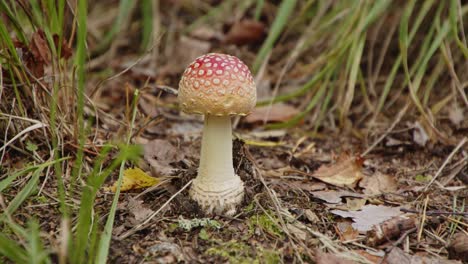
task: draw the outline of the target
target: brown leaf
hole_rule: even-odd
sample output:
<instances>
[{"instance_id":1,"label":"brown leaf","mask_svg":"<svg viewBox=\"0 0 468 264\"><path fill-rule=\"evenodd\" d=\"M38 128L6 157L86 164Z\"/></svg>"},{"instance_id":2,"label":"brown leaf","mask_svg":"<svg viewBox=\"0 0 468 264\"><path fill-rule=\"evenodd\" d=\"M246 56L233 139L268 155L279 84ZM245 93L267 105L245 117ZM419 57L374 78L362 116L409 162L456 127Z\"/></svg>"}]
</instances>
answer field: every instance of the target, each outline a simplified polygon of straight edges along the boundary
<instances>
[{"instance_id":1,"label":"brown leaf","mask_svg":"<svg viewBox=\"0 0 468 264\"><path fill-rule=\"evenodd\" d=\"M172 145L169 141L160 139L155 139L144 145L144 159L150 164L152 172L154 176L165 176L173 174L174 169L171 163L178 162L184 158L184 154Z\"/></svg>"},{"instance_id":2,"label":"brown leaf","mask_svg":"<svg viewBox=\"0 0 468 264\"><path fill-rule=\"evenodd\" d=\"M369 253L364 250L357 250L353 251L360 255L364 257L371 262L377 264L381 263L382 258L381 256L373 255ZM384 254L383 251L382 254Z\"/></svg>"},{"instance_id":3,"label":"brown leaf","mask_svg":"<svg viewBox=\"0 0 468 264\"><path fill-rule=\"evenodd\" d=\"M339 222L337 225L337 229L339 237L340 235L340 240L343 241L353 240L357 238L359 234L359 232L353 228L350 222Z\"/></svg>"},{"instance_id":4,"label":"brown leaf","mask_svg":"<svg viewBox=\"0 0 468 264\"><path fill-rule=\"evenodd\" d=\"M359 156L355 157L351 157L346 154L342 154L336 163L328 165L323 165L317 170L312 174L313 177L330 184L341 187L347 186L350 187L354 187L359 180L363 178L363 175L361 170L362 166L362 160Z\"/></svg>"},{"instance_id":5,"label":"brown leaf","mask_svg":"<svg viewBox=\"0 0 468 264\"><path fill-rule=\"evenodd\" d=\"M359 211L353 211L331 210L332 213L346 218L348 217L354 220L353 227L362 233L369 231L375 225L377 225L391 218L401 214L399 207L378 206L374 205L366 205Z\"/></svg>"},{"instance_id":6,"label":"brown leaf","mask_svg":"<svg viewBox=\"0 0 468 264\"><path fill-rule=\"evenodd\" d=\"M356 211L362 209L362 208L366 203L367 200L366 199L362 199L358 198L347 197L346 200L346 207L351 211Z\"/></svg>"},{"instance_id":7,"label":"brown leaf","mask_svg":"<svg viewBox=\"0 0 468 264\"><path fill-rule=\"evenodd\" d=\"M457 264L457 263L461 264L461 262L448 260L439 258L432 257L428 257L415 255L411 255L405 252L399 248L395 246L387 256L386 260L388 264L422 264L420 263L429 264Z\"/></svg>"},{"instance_id":8,"label":"brown leaf","mask_svg":"<svg viewBox=\"0 0 468 264\"><path fill-rule=\"evenodd\" d=\"M299 111L295 108L289 105L281 103L279 103L269 106L259 107L254 109L251 114L246 117L245 120L247 123L266 122L282 122L286 121L299 114Z\"/></svg>"},{"instance_id":9,"label":"brown leaf","mask_svg":"<svg viewBox=\"0 0 468 264\"><path fill-rule=\"evenodd\" d=\"M62 39L62 43L60 44L59 45L60 37L56 34L54 34L53 37L54 42L55 46L57 49L58 50L60 46L60 57L62 58L69 59L72 55L72 50L68 45L65 39Z\"/></svg>"},{"instance_id":10,"label":"brown leaf","mask_svg":"<svg viewBox=\"0 0 468 264\"><path fill-rule=\"evenodd\" d=\"M323 200L328 203L334 204L338 204L342 202L342 197L355 197L360 198L364 197L363 195L356 193L355 193L348 191L314 191L316 192L312 192L312 195L317 198Z\"/></svg>"},{"instance_id":11,"label":"brown leaf","mask_svg":"<svg viewBox=\"0 0 468 264\"><path fill-rule=\"evenodd\" d=\"M452 259L457 259L462 261L467 264L468 260L468 235L464 233L460 232L456 234L455 234L447 249L449 254L449 258Z\"/></svg>"},{"instance_id":12,"label":"brown leaf","mask_svg":"<svg viewBox=\"0 0 468 264\"><path fill-rule=\"evenodd\" d=\"M253 20L246 19L246 20L239 21L235 22L229 30L225 37L223 42L228 44L243 45L254 43L256 43L262 40L264 36L265 30L265 26L263 23Z\"/></svg>"},{"instance_id":13,"label":"brown leaf","mask_svg":"<svg viewBox=\"0 0 468 264\"><path fill-rule=\"evenodd\" d=\"M398 186L395 178L389 175L380 173L381 172L377 172L371 176L365 176L359 184L359 186L363 188L363 192L368 195L376 195L384 193L390 193L396 191Z\"/></svg>"},{"instance_id":14,"label":"brown leaf","mask_svg":"<svg viewBox=\"0 0 468 264\"><path fill-rule=\"evenodd\" d=\"M154 211L143 206L143 201L134 199L131 198L128 203L128 209L130 212L134 217L137 222L141 222L151 215Z\"/></svg>"},{"instance_id":15,"label":"brown leaf","mask_svg":"<svg viewBox=\"0 0 468 264\"><path fill-rule=\"evenodd\" d=\"M34 59L38 62L48 65L51 61L51 54L45 37L45 33L41 30L37 30L39 31L33 33L29 48L34 57Z\"/></svg>"},{"instance_id":16,"label":"brown leaf","mask_svg":"<svg viewBox=\"0 0 468 264\"><path fill-rule=\"evenodd\" d=\"M326 253L317 248L315 251L315 262L318 264L353 264L356 262L342 258L330 253Z\"/></svg>"}]
</instances>

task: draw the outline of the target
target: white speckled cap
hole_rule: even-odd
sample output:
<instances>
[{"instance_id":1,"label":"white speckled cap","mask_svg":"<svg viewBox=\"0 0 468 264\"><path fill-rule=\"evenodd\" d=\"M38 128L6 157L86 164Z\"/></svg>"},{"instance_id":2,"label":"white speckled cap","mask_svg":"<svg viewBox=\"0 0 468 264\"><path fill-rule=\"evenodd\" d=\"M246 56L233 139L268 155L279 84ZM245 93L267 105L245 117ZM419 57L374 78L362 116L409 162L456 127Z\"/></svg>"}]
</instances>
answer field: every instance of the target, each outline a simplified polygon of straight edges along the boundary
<instances>
[{"instance_id":1,"label":"white speckled cap","mask_svg":"<svg viewBox=\"0 0 468 264\"><path fill-rule=\"evenodd\" d=\"M256 87L249 69L244 63L234 56L216 53L211 53L199 57L187 67L180 81L178 97L181 108L184 112L190 113L209 114L218 116L235 115L247 115L254 108L256 101Z\"/></svg>"}]
</instances>

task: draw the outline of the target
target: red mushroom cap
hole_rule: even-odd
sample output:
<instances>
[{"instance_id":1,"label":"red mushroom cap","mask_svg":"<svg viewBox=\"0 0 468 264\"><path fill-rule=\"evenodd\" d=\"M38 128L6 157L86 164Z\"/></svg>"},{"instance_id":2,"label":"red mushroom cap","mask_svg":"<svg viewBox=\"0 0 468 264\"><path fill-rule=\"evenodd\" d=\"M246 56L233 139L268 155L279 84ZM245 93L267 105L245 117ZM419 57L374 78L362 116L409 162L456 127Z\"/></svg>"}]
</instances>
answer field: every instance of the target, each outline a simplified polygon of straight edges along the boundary
<instances>
[{"instance_id":1,"label":"red mushroom cap","mask_svg":"<svg viewBox=\"0 0 468 264\"><path fill-rule=\"evenodd\" d=\"M179 84L179 92L178 97L181 107L184 112L190 113L209 114L218 116L235 115L246 115L252 110L256 102L256 87L249 69L241 60L234 56L216 53L210 53L197 58L195 61L190 64L184 72Z\"/></svg>"}]
</instances>

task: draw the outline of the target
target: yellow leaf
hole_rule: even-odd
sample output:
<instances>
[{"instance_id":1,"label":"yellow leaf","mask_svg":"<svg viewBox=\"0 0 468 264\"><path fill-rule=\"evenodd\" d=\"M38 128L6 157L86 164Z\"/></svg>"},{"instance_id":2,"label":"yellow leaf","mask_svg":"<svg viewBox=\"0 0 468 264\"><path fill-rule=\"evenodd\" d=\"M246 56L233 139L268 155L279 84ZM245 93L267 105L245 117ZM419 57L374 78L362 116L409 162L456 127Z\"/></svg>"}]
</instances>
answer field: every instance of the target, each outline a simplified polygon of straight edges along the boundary
<instances>
[{"instance_id":1,"label":"yellow leaf","mask_svg":"<svg viewBox=\"0 0 468 264\"><path fill-rule=\"evenodd\" d=\"M125 191L130 190L144 188L152 186L160 182L160 179L152 177L139 168L129 168L124 171L122 180L121 191ZM115 182L108 190L115 192L117 187L118 182Z\"/></svg>"}]
</instances>

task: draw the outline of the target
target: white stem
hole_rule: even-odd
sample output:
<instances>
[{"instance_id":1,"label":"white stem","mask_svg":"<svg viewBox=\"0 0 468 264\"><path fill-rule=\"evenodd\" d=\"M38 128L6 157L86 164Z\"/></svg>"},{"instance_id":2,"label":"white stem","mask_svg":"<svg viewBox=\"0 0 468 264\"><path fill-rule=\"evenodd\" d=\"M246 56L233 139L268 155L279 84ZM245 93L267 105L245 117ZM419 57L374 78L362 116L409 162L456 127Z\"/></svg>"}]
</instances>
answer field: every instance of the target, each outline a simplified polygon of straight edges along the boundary
<instances>
[{"instance_id":1,"label":"white stem","mask_svg":"<svg viewBox=\"0 0 468 264\"><path fill-rule=\"evenodd\" d=\"M235 176L233 167L232 150L232 137L231 118L228 116L219 116L205 115L205 119L203 133L200 162L198 173L198 181L203 182L204 186L216 185L219 189L219 184L223 184L232 180Z\"/></svg>"},{"instance_id":2,"label":"white stem","mask_svg":"<svg viewBox=\"0 0 468 264\"><path fill-rule=\"evenodd\" d=\"M219 116L205 115L205 121L203 133L200 162L197 176L194 180L191 188L190 195L201 207L208 214L212 213L230 215L234 214L236 210L236 206L242 202L244 194L244 186L239 176L235 174L233 166L232 151L232 130L230 116Z\"/></svg>"}]
</instances>

